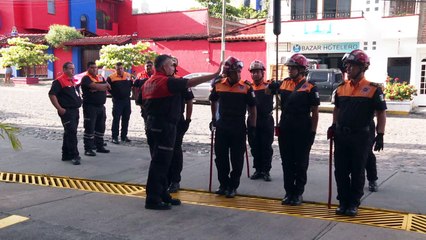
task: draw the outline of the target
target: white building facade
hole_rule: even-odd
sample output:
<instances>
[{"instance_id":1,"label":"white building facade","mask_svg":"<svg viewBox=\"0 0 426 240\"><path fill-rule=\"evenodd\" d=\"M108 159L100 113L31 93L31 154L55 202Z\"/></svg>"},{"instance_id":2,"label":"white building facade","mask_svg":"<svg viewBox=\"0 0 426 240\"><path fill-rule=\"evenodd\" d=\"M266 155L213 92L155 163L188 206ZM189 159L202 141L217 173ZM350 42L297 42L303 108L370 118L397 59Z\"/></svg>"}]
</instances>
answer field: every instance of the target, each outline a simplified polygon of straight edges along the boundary
<instances>
[{"instance_id":1,"label":"white building facade","mask_svg":"<svg viewBox=\"0 0 426 240\"><path fill-rule=\"evenodd\" d=\"M278 62L283 63L294 53L304 54L307 58L317 60L319 68L342 68L341 58L346 53L356 49L362 49L369 55L371 63L370 67L366 74L366 79L383 84L388 76L401 79L415 86L418 91L418 96L414 100L415 105L426 106L426 45L418 43L422 33L422 25L418 23L423 21L420 9L424 4L414 0L410 1L403 0L281 0L281 33L278 38ZM273 4L271 0L270 17L266 24L267 62L269 66L276 65L276 36L273 32L273 24L272 20ZM268 68L268 78L272 76L271 68Z\"/></svg>"}]
</instances>

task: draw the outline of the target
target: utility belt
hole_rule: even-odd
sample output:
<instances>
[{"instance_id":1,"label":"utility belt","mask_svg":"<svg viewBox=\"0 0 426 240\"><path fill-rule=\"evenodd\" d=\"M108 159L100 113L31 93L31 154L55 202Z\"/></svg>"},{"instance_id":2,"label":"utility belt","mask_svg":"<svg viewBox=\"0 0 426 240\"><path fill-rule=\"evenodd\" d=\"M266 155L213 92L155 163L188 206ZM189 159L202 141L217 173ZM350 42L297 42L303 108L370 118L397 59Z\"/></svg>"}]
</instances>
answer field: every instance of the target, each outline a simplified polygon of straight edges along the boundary
<instances>
[{"instance_id":1,"label":"utility belt","mask_svg":"<svg viewBox=\"0 0 426 240\"><path fill-rule=\"evenodd\" d=\"M363 132L369 132L370 129L369 126L361 127L348 127L337 125L336 128L337 131L342 133L345 134L353 134Z\"/></svg>"}]
</instances>

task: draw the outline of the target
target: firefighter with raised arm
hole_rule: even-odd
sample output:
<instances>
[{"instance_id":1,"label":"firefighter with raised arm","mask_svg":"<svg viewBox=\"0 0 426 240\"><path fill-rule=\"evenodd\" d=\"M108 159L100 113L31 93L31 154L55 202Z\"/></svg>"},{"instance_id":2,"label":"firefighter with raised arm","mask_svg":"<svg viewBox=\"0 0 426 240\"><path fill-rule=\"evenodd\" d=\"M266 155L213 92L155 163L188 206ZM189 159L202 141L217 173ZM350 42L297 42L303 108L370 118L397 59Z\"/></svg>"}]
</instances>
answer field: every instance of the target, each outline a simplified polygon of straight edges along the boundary
<instances>
[{"instance_id":1,"label":"firefighter with raised arm","mask_svg":"<svg viewBox=\"0 0 426 240\"><path fill-rule=\"evenodd\" d=\"M377 118L377 125L376 127L377 135L374 140L375 145L374 150L379 151L383 149L383 138L386 121L386 105L381 87L377 84L367 81L364 75L370 64L369 58L364 51L357 49L344 56L342 60L347 72L348 81L346 80L339 85L334 94L333 124L329 128L327 134L328 139L334 139L335 145L335 175L337 187L339 206L336 210L337 215L357 216L365 182L365 169L368 155L371 145L371 140L370 125L373 120L375 113Z\"/></svg>"},{"instance_id":2,"label":"firefighter with raised arm","mask_svg":"<svg viewBox=\"0 0 426 240\"><path fill-rule=\"evenodd\" d=\"M264 80L265 70L264 64L260 60L255 60L250 65L249 69L253 83L252 87L255 93L257 114L256 125L256 133L254 138L250 134L248 139L251 149L251 153L253 157L253 166L255 170L254 174L250 177L253 180L262 178L266 181L271 181L270 173L273 152L272 145L274 138L274 120L272 116L273 106L273 95L267 91L270 81Z\"/></svg>"},{"instance_id":3,"label":"firefighter with raised arm","mask_svg":"<svg viewBox=\"0 0 426 240\"><path fill-rule=\"evenodd\" d=\"M183 103L181 93L188 88L192 87L215 78L219 75L220 68L215 73L190 79L180 78L175 78L175 62L171 56L163 54L156 57L154 62L155 72L145 83L141 88L142 92L143 103L146 111L146 129L147 141L150 148L151 159L146 187L146 195L145 208L155 210L170 210L172 205L180 205L181 201L172 197L168 191L168 175L173 156L176 139L176 131L177 125L182 115L182 105Z\"/></svg>"},{"instance_id":4,"label":"firefighter with raised arm","mask_svg":"<svg viewBox=\"0 0 426 240\"><path fill-rule=\"evenodd\" d=\"M223 71L224 77L215 82L209 98L211 102L212 117L211 128L216 126L215 137L215 153L216 157L215 161L218 173L218 178L220 185L216 193L231 198L235 197L237 188L239 187L244 161L244 154L246 147L246 132L254 138L256 127L256 104L253 89L250 83L241 79L241 71L243 67L243 63L235 57L228 57L223 65ZM247 121L248 125L246 128L245 119L247 109L249 114ZM216 118L217 108L219 104L218 118Z\"/></svg>"},{"instance_id":5,"label":"firefighter with raised arm","mask_svg":"<svg viewBox=\"0 0 426 240\"><path fill-rule=\"evenodd\" d=\"M309 163L309 156L312 144L314 143L318 121L319 112L318 107L320 103L317 87L312 83L307 81L305 77L308 70L308 62L305 56L301 54L294 54L285 64L288 68L289 77L280 83L271 84L270 89L277 91L280 95L281 99L280 105L281 109L281 116L279 124L279 134L278 139L284 177L284 188L286 193L282 203L284 205L301 205L303 200L302 196L307 180L307 171Z\"/></svg>"}]
</instances>

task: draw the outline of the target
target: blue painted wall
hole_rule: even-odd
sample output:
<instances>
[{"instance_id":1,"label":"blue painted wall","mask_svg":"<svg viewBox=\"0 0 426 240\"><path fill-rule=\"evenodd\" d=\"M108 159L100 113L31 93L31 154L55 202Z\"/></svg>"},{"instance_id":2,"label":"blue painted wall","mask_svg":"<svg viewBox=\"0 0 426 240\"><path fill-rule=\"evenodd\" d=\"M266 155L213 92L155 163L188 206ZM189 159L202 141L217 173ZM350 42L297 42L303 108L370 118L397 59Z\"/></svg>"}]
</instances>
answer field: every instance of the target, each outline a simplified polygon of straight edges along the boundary
<instances>
[{"instance_id":1,"label":"blue painted wall","mask_svg":"<svg viewBox=\"0 0 426 240\"><path fill-rule=\"evenodd\" d=\"M52 62L48 62L47 67L47 75L48 73L47 77L53 79L54 79L53 72L54 74L54 63ZM51 47L49 47L47 51L48 54L54 54L53 48Z\"/></svg>"},{"instance_id":2,"label":"blue painted wall","mask_svg":"<svg viewBox=\"0 0 426 240\"><path fill-rule=\"evenodd\" d=\"M70 26L73 26L77 28L77 29L81 28L81 25L80 18L84 14L87 18L87 30L94 33L96 32L96 0L70 0L70 14L69 12L70 20Z\"/></svg>"},{"instance_id":3,"label":"blue painted wall","mask_svg":"<svg viewBox=\"0 0 426 240\"><path fill-rule=\"evenodd\" d=\"M79 29L81 28L81 23L80 19L82 15L85 15L87 19L87 30L93 33L96 33L96 0L70 0L70 11L69 15L70 17L70 21L69 25ZM73 47L72 52L72 60L75 65L76 72L81 72L85 70L85 66L81 66L81 47Z\"/></svg>"}]
</instances>

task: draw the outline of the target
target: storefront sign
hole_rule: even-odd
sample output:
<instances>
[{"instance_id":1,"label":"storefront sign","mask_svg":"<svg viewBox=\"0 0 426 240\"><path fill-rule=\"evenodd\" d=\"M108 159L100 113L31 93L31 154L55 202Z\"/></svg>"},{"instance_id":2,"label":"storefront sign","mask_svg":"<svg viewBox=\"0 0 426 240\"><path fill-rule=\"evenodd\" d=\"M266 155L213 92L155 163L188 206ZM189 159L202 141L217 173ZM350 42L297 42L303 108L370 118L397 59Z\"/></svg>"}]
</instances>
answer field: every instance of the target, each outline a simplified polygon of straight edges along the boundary
<instances>
[{"instance_id":1,"label":"storefront sign","mask_svg":"<svg viewBox=\"0 0 426 240\"><path fill-rule=\"evenodd\" d=\"M342 53L351 52L352 50L359 49L360 45L359 42L341 42L337 43L308 43L296 44L292 44L292 51L296 53Z\"/></svg>"}]
</instances>

